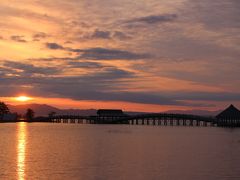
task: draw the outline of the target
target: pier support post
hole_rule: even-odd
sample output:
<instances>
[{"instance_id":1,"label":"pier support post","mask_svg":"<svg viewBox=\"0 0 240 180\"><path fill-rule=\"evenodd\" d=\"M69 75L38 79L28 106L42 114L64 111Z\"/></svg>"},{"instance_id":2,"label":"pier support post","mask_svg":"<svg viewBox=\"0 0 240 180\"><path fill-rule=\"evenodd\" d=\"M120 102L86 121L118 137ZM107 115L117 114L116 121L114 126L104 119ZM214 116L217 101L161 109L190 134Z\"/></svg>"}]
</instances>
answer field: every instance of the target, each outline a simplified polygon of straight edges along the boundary
<instances>
[{"instance_id":1,"label":"pier support post","mask_svg":"<svg viewBox=\"0 0 240 180\"><path fill-rule=\"evenodd\" d=\"M167 120L165 118L164 123L164 125L167 126Z\"/></svg>"},{"instance_id":2,"label":"pier support post","mask_svg":"<svg viewBox=\"0 0 240 180\"><path fill-rule=\"evenodd\" d=\"M196 122L196 126L200 126L200 121L198 119Z\"/></svg>"},{"instance_id":3,"label":"pier support post","mask_svg":"<svg viewBox=\"0 0 240 180\"><path fill-rule=\"evenodd\" d=\"M207 126L207 122L205 120L203 123L204 128L205 127Z\"/></svg>"},{"instance_id":4,"label":"pier support post","mask_svg":"<svg viewBox=\"0 0 240 180\"><path fill-rule=\"evenodd\" d=\"M193 126L193 120L190 120L190 126Z\"/></svg>"},{"instance_id":5,"label":"pier support post","mask_svg":"<svg viewBox=\"0 0 240 180\"><path fill-rule=\"evenodd\" d=\"M177 119L176 121L176 125L179 126L180 126L180 120Z\"/></svg>"},{"instance_id":6,"label":"pier support post","mask_svg":"<svg viewBox=\"0 0 240 180\"><path fill-rule=\"evenodd\" d=\"M183 126L186 126L186 121L187 120L183 119Z\"/></svg>"}]
</instances>

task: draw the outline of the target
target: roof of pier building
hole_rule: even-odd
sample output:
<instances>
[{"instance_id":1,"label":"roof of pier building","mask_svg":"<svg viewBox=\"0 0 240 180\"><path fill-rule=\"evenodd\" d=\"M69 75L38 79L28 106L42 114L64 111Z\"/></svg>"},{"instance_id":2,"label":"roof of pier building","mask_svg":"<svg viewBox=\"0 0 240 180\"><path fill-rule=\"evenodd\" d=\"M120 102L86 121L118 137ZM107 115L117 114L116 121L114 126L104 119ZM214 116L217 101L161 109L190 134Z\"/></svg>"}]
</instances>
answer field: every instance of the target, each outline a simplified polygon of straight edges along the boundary
<instances>
[{"instance_id":1,"label":"roof of pier building","mask_svg":"<svg viewBox=\"0 0 240 180\"><path fill-rule=\"evenodd\" d=\"M231 119L240 120L240 112L235 106L231 105L230 106L215 117L218 119Z\"/></svg>"},{"instance_id":2,"label":"roof of pier building","mask_svg":"<svg viewBox=\"0 0 240 180\"><path fill-rule=\"evenodd\" d=\"M97 111L97 115L102 116L123 116L124 114L122 110L120 109L100 109Z\"/></svg>"}]
</instances>

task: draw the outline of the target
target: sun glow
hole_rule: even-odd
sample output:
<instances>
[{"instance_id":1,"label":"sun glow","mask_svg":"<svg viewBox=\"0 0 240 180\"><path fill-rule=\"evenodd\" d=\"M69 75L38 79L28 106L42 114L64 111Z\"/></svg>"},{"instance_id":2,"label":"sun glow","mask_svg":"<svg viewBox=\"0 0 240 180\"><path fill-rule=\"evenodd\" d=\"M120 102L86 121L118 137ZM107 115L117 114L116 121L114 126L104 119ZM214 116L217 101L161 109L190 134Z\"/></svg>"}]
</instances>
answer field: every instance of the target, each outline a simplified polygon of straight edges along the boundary
<instances>
[{"instance_id":1,"label":"sun glow","mask_svg":"<svg viewBox=\"0 0 240 180\"><path fill-rule=\"evenodd\" d=\"M32 100L33 98L25 96L20 96L13 98L17 101L24 102Z\"/></svg>"}]
</instances>

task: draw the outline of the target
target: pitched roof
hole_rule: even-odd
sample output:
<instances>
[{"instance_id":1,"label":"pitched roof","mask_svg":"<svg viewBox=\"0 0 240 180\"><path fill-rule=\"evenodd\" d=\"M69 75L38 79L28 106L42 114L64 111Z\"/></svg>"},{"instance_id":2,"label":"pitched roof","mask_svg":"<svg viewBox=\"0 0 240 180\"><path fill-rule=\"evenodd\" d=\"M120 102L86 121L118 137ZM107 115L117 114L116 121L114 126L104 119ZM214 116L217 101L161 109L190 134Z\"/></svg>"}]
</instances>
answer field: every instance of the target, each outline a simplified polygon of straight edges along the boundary
<instances>
[{"instance_id":1,"label":"pitched roof","mask_svg":"<svg viewBox=\"0 0 240 180\"><path fill-rule=\"evenodd\" d=\"M232 105L229 106L229 107L215 117L217 117L217 119L240 119L240 112L237 108Z\"/></svg>"},{"instance_id":2,"label":"pitched roof","mask_svg":"<svg viewBox=\"0 0 240 180\"><path fill-rule=\"evenodd\" d=\"M123 111L119 109L99 109L97 112L97 114L123 114Z\"/></svg>"}]
</instances>

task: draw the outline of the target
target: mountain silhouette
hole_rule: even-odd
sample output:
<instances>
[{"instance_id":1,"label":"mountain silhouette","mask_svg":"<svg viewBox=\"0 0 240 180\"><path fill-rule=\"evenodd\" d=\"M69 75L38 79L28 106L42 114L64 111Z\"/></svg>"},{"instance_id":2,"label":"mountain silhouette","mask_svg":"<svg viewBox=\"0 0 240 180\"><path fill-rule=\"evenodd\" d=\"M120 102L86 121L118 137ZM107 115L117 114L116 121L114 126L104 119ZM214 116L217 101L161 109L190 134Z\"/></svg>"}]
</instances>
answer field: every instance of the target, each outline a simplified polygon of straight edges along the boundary
<instances>
[{"instance_id":1,"label":"mountain silhouette","mask_svg":"<svg viewBox=\"0 0 240 180\"><path fill-rule=\"evenodd\" d=\"M51 112L56 112L57 115L84 115L82 116L96 115L97 110L95 109L61 109L45 104L26 104L22 105L8 105L11 112L15 112L19 114L25 114L27 109L29 108L34 110L36 116L49 116L47 115ZM221 112L221 110L216 111L198 110L168 110L170 111L165 111L164 113L183 114L191 114L205 116L215 116ZM147 112L124 112L130 115L139 114L144 114Z\"/></svg>"},{"instance_id":2,"label":"mountain silhouette","mask_svg":"<svg viewBox=\"0 0 240 180\"><path fill-rule=\"evenodd\" d=\"M35 116L46 116L51 112L56 112L57 115L96 115L96 111L98 110L92 109L88 109L84 110L78 109L60 109L49 105L43 104L25 104L23 105L8 105L11 112L15 112L19 114L25 114L27 109L29 108L33 110L35 112Z\"/></svg>"},{"instance_id":3,"label":"mountain silhouette","mask_svg":"<svg viewBox=\"0 0 240 180\"><path fill-rule=\"evenodd\" d=\"M205 110L168 110L170 111L166 111L166 113L181 114L189 114L203 116L215 116L221 112L222 110L211 111Z\"/></svg>"}]
</instances>

